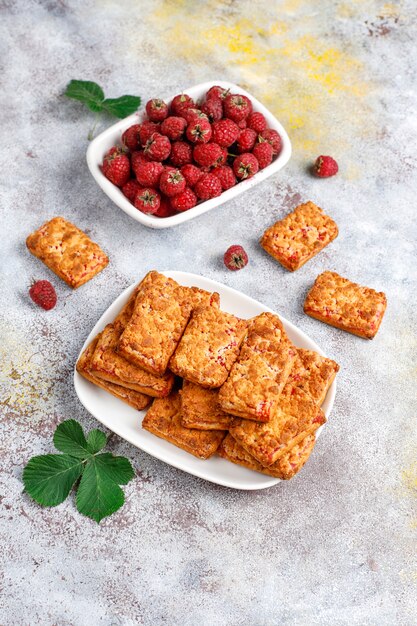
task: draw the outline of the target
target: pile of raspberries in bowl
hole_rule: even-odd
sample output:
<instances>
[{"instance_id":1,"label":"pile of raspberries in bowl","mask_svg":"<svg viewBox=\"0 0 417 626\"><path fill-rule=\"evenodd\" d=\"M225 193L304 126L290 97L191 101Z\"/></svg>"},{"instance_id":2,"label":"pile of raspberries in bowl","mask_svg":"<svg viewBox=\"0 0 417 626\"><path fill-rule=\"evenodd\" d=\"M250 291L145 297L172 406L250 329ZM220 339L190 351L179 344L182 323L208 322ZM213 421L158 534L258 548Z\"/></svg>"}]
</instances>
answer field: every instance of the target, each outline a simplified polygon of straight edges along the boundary
<instances>
[{"instance_id":1,"label":"pile of raspberries in bowl","mask_svg":"<svg viewBox=\"0 0 417 626\"><path fill-rule=\"evenodd\" d=\"M169 106L161 99L152 99L146 103L147 119L126 129L121 136L121 145L111 147L104 156L101 171L113 184L119 187L128 200L143 213L163 218L187 211L200 203L217 197L240 182L248 179L272 163L282 151L281 135L274 129L269 128L264 115L253 110L251 98L218 86L211 86L198 103L185 93L175 96Z\"/></svg>"}]
</instances>

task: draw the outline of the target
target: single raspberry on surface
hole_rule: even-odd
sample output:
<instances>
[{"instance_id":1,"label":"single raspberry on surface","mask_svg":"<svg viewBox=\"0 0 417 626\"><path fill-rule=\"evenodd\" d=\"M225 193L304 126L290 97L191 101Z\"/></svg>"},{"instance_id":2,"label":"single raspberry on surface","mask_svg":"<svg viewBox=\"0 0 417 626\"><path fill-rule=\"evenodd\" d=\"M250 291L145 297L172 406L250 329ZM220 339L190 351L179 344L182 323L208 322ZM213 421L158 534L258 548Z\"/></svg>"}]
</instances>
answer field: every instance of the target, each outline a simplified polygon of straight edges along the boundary
<instances>
[{"instance_id":1,"label":"single raspberry on surface","mask_svg":"<svg viewBox=\"0 0 417 626\"><path fill-rule=\"evenodd\" d=\"M130 161L124 150L118 147L112 147L106 154L103 159L102 170L103 174L114 184L121 187L130 179Z\"/></svg>"},{"instance_id":2,"label":"single raspberry on surface","mask_svg":"<svg viewBox=\"0 0 417 626\"><path fill-rule=\"evenodd\" d=\"M170 198L180 193L185 189L186 185L186 181L183 175L179 169L170 169L166 168L162 173L160 179L159 185L160 189L164 194Z\"/></svg>"},{"instance_id":3,"label":"single raspberry on surface","mask_svg":"<svg viewBox=\"0 0 417 626\"><path fill-rule=\"evenodd\" d=\"M131 166L132 170L136 173L136 170L140 163L147 162L149 161L142 151L137 150L137 151L132 152L131 157Z\"/></svg>"},{"instance_id":4,"label":"single raspberry on surface","mask_svg":"<svg viewBox=\"0 0 417 626\"><path fill-rule=\"evenodd\" d=\"M145 146L147 142L153 133L159 132L160 128L160 124L159 124L146 120L140 126L139 133L141 146Z\"/></svg>"},{"instance_id":5,"label":"single raspberry on surface","mask_svg":"<svg viewBox=\"0 0 417 626\"><path fill-rule=\"evenodd\" d=\"M239 136L237 140L238 153L251 152L255 144L257 137L257 133L253 129L247 128L240 132Z\"/></svg>"},{"instance_id":6,"label":"single raspberry on surface","mask_svg":"<svg viewBox=\"0 0 417 626\"><path fill-rule=\"evenodd\" d=\"M170 161L175 167L179 168L183 166L192 162L192 155L193 151L192 146L188 143L184 141L177 141L171 144L171 148Z\"/></svg>"},{"instance_id":7,"label":"single raspberry on surface","mask_svg":"<svg viewBox=\"0 0 417 626\"><path fill-rule=\"evenodd\" d=\"M217 121L223 118L223 106L222 101L220 97L218 98L213 97L205 101L201 106L201 111L207 115L210 121Z\"/></svg>"},{"instance_id":8,"label":"single raspberry on surface","mask_svg":"<svg viewBox=\"0 0 417 626\"><path fill-rule=\"evenodd\" d=\"M55 307L57 301L57 297L56 292L52 284L47 280L39 280L32 284L29 290L29 295L33 302L45 310L50 310Z\"/></svg>"},{"instance_id":9,"label":"single raspberry on surface","mask_svg":"<svg viewBox=\"0 0 417 626\"><path fill-rule=\"evenodd\" d=\"M149 214L153 214L157 211L160 206L160 196L158 192L154 189L150 188L144 188L137 193L135 197L134 204L137 209L144 213Z\"/></svg>"},{"instance_id":10,"label":"single raspberry on surface","mask_svg":"<svg viewBox=\"0 0 417 626\"><path fill-rule=\"evenodd\" d=\"M314 166L314 172L316 176L324 178L334 176L338 171L338 165L336 161L331 156L327 156L321 155L316 160Z\"/></svg>"},{"instance_id":11,"label":"single raspberry on surface","mask_svg":"<svg viewBox=\"0 0 417 626\"><path fill-rule=\"evenodd\" d=\"M177 116L181 116L184 111L195 106L194 100L188 95L183 93L178 95L174 97L171 103L171 110L172 114Z\"/></svg>"},{"instance_id":12,"label":"single raspberry on surface","mask_svg":"<svg viewBox=\"0 0 417 626\"><path fill-rule=\"evenodd\" d=\"M190 163L185 165L181 168L181 172L186 180L188 186L194 187L203 174L200 168L195 165Z\"/></svg>"},{"instance_id":13,"label":"single raspberry on surface","mask_svg":"<svg viewBox=\"0 0 417 626\"><path fill-rule=\"evenodd\" d=\"M179 212L183 212L188 210L196 206L197 202L197 196L190 187L185 187L184 191L177 195L171 198L171 204L172 208Z\"/></svg>"},{"instance_id":14,"label":"single raspberry on surface","mask_svg":"<svg viewBox=\"0 0 417 626\"><path fill-rule=\"evenodd\" d=\"M237 139L239 135L240 131L236 123L229 119L223 119L213 123L212 127L213 137L213 141L223 147L230 147Z\"/></svg>"},{"instance_id":15,"label":"single raspberry on surface","mask_svg":"<svg viewBox=\"0 0 417 626\"><path fill-rule=\"evenodd\" d=\"M185 118L174 116L169 116L162 122L160 132L171 140L174 141L180 139L184 132L187 125Z\"/></svg>"},{"instance_id":16,"label":"single raspberry on surface","mask_svg":"<svg viewBox=\"0 0 417 626\"><path fill-rule=\"evenodd\" d=\"M126 148L132 152L140 148L140 137L139 133L141 126L140 124L135 124L130 127L124 131L121 138L122 142L126 147Z\"/></svg>"},{"instance_id":17,"label":"single raspberry on surface","mask_svg":"<svg viewBox=\"0 0 417 626\"><path fill-rule=\"evenodd\" d=\"M135 171L136 177L141 186L146 187L156 188L158 186L160 177L165 167L158 161L143 161L139 163Z\"/></svg>"},{"instance_id":18,"label":"single raspberry on surface","mask_svg":"<svg viewBox=\"0 0 417 626\"><path fill-rule=\"evenodd\" d=\"M169 139L165 136L158 133L153 133L146 143L144 150L144 154L151 159L155 161L162 161L166 160L169 156L171 151L171 144Z\"/></svg>"},{"instance_id":19,"label":"single raspberry on surface","mask_svg":"<svg viewBox=\"0 0 417 626\"><path fill-rule=\"evenodd\" d=\"M163 218L165 217L169 217L175 214L175 211L171 205L170 199L165 196L162 193L160 196L160 205L156 212L152 215Z\"/></svg>"},{"instance_id":20,"label":"single raspberry on surface","mask_svg":"<svg viewBox=\"0 0 417 626\"><path fill-rule=\"evenodd\" d=\"M218 178L221 184L223 190L229 189L235 185L237 181L234 173L232 168L226 165L222 165L222 166L215 168L212 173Z\"/></svg>"},{"instance_id":21,"label":"single raspberry on surface","mask_svg":"<svg viewBox=\"0 0 417 626\"><path fill-rule=\"evenodd\" d=\"M247 265L248 261L248 256L246 252L242 246L238 245L233 245L228 248L224 254L224 263L226 267L230 270L234 271L239 270L243 268Z\"/></svg>"},{"instance_id":22,"label":"single raspberry on surface","mask_svg":"<svg viewBox=\"0 0 417 626\"><path fill-rule=\"evenodd\" d=\"M146 112L150 121L155 122L160 122L164 120L168 115L168 106L162 99L155 98L148 101L146 105Z\"/></svg>"},{"instance_id":23,"label":"single raspberry on surface","mask_svg":"<svg viewBox=\"0 0 417 626\"><path fill-rule=\"evenodd\" d=\"M208 167L214 167L218 163L219 159L223 159L223 150L218 144L210 142L206 144L199 144L194 147L193 154L194 161L201 166Z\"/></svg>"},{"instance_id":24,"label":"single raspberry on surface","mask_svg":"<svg viewBox=\"0 0 417 626\"><path fill-rule=\"evenodd\" d=\"M252 110L252 106L248 98L240 94L229 94L224 100L223 104L225 117L231 119L236 122L238 122L248 117L248 116Z\"/></svg>"},{"instance_id":25,"label":"single raspberry on surface","mask_svg":"<svg viewBox=\"0 0 417 626\"><path fill-rule=\"evenodd\" d=\"M248 115L247 121L247 127L253 129L257 134L267 129L267 122L263 114L259 112L253 112Z\"/></svg>"},{"instance_id":26,"label":"single raspberry on surface","mask_svg":"<svg viewBox=\"0 0 417 626\"><path fill-rule=\"evenodd\" d=\"M133 203L136 195L138 191L142 189L138 182L134 179L130 179L124 186L123 184L122 190L123 194L127 197L129 201Z\"/></svg>"},{"instance_id":27,"label":"single raspberry on surface","mask_svg":"<svg viewBox=\"0 0 417 626\"><path fill-rule=\"evenodd\" d=\"M191 123L191 122L203 119L208 120L208 116L199 109L194 107L187 109L183 112L182 117L188 122L186 123Z\"/></svg>"},{"instance_id":28,"label":"single raspberry on surface","mask_svg":"<svg viewBox=\"0 0 417 626\"><path fill-rule=\"evenodd\" d=\"M221 184L219 180L215 175L210 173L205 173L200 179L195 186L194 190L198 198L202 200L207 200L221 195L222 189Z\"/></svg>"},{"instance_id":29,"label":"single raspberry on surface","mask_svg":"<svg viewBox=\"0 0 417 626\"><path fill-rule=\"evenodd\" d=\"M211 138L212 134L212 130L211 125L209 121L204 119L198 119L200 120L195 120L189 123L187 127L186 134L188 140L193 143L207 143Z\"/></svg>"},{"instance_id":30,"label":"single raspberry on surface","mask_svg":"<svg viewBox=\"0 0 417 626\"><path fill-rule=\"evenodd\" d=\"M253 154L249 153L244 153L235 158L233 162L233 169L236 177L242 180L250 178L259 171L259 165L257 159Z\"/></svg>"},{"instance_id":31,"label":"single raspberry on surface","mask_svg":"<svg viewBox=\"0 0 417 626\"><path fill-rule=\"evenodd\" d=\"M267 129L259 133L258 140L261 143L266 141L272 145L274 157L280 153L282 146L282 142L281 138L279 134L275 129Z\"/></svg>"},{"instance_id":32,"label":"single raspberry on surface","mask_svg":"<svg viewBox=\"0 0 417 626\"><path fill-rule=\"evenodd\" d=\"M272 162L273 156L273 148L271 144L267 142L262 142L256 144L251 153L258 159L259 169L262 169L266 167Z\"/></svg>"}]
</instances>

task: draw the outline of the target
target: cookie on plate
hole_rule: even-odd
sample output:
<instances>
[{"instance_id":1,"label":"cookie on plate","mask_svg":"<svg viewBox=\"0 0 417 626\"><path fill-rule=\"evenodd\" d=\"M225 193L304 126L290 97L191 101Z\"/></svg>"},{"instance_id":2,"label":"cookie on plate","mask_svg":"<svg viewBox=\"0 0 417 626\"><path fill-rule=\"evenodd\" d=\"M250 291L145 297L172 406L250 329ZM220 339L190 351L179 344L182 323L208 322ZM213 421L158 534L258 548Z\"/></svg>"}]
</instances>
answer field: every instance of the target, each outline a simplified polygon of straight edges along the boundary
<instances>
[{"instance_id":1,"label":"cookie on plate","mask_svg":"<svg viewBox=\"0 0 417 626\"><path fill-rule=\"evenodd\" d=\"M281 479L286 480L291 478L300 471L308 459L315 445L315 435L313 434L307 436L277 461L268 467L265 467L251 455L229 434L228 434L222 442L217 452L222 457L234 463L255 471Z\"/></svg>"},{"instance_id":2,"label":"cookie on plate","mask_svg":"<svg viewBox=\"0 0 417 626\"><path fill-rule=\"evenodd\" d=\"M260 242L262 247L275 259L288 270L293 271L297 270L338 236L338 228L333 219L326 215L321 208L310 201L295 208L293 212L274 224L265 231Z\"/></svg>"},{"instance_id":3,"label":"cookie on plate","mask_svg":"<svg viewBox=\"0 0 417 626\"><path fill-rule=\"evenodd\" d=\"M268 422L273 416L280 400L280 396L291 370L297 354L296 350L287 337L280 319L272 313L267 312L259 315L250 323L247 337L243 345L238 358L232 368L228 378L221 388L219 394L219 404L224 411L243 418L264 422Z\"/></svg>"},{"instance_id":4,"label":"cookie on plate","mask_svg":"<svg viewBox=\"0 0 417 626\"><path fill-rule=\"evenodd\" d=\"M326 271L317 277L313 286L307 295L304 305L304 312L308 315L323 322L356 335L360 337L370 339L374 338L379 328L387 306L387 300L385 294L360 285L340 276L336 272Z\"/></svg>"},{"instance_id":5,"label":"cookie on plate","mask_svg":"<svg viewBox=\"0 0 417 626\"><path fill-rule=\"evenodd\" d=\"M178 392L174 392L169 397L155 399L152 405L145 415L142 423L142 427L150 432L201 459L206 459L213 455L217 450L225 435L225 431L221 430L215 430L205 431L194 429L186 428L182 425L181 418L181 400Z\"/></svg>"},{"instance_id":6,"label":"cookie on plate","mask_svg":"<svg viewBox=\"0 0 417 626\"><path fill-rule=\"evenodd\" d=\"M318 406L321 406L334 379L340 368L338 364L333 360L322 356L315 351L297 348L297 354L301 361L298 366L303 368L301 372L295 367L290 374L289 379L300 384L302 388L311 396Z\"/></svg>"},{"instance_id":7,"label":"cookie on plate","mask_svg":"<svg viewBox=\"0 0 417 626\"><path fill-rule=\"evenodd\" d=\"M208 388L216 388L221 386L227 378L229 372L239 353L240 346L245 337L247 329L247 321L236 317L215 307L205 306L195 310L169 364L170 369L176 374L192 382Z\"/></svg>"},{"instance_id":8,"label":"cookie on plate","mask_svg":"<svg viewBox=\"0 0 417 626\"><path fill-rule=\"evenodd\" d=\"M76 365L77 372L86 379L116 397L122 400L137 410L141 410L147 407L150 403L152 398L139 392L98 378L91 369L91 359L101 334L98 334L95 338L85 349L81 355Z\"/></svg>"},{"instance_id":9,"label":"cookie on plate","mask_svg":"<svg viewBox=\"0 0 417 626\"><path fill-rule=\"evenodd\" d=\"M82 231L74 225L61 217L56 217L46 223L36 231L27 237L26 244L30 252L44 262L56 275L62 279L72 288L76 288L87 282L107 266L109 259L99 246L95 243Z\"/></svg>"},{"instance_id":10,"label":"cookie on plate","mask_svg":"<svg viewBox=\"0 0 417 626\"><path fill-rule=\"evenodd\" d=\"M180 392L181 400L181 413L183 426L203 430L227 430L232 423L233 417L225 413L220 407L218 403L218 390L214 389L207 389L186 380L184 380L182 388Z\"/></svg>"}]
</instances>

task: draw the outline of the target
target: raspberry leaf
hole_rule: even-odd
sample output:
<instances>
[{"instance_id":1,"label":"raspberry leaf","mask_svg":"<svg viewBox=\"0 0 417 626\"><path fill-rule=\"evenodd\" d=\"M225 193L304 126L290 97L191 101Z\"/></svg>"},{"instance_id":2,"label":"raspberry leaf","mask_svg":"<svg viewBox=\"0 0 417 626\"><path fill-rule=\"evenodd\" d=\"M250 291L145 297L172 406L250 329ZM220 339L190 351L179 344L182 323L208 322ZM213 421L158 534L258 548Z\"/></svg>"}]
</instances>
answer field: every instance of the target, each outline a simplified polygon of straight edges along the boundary
<instances>
[{"instance_id":1,"label":"raspberry leaf","mask_svg":"<svg viewBox=\"0 0 417 626\"><path fill-rule=\"evenodd\" d=\"M77 458L84 459L88 458L91 454L90 449L84 435L81 425L76 420L70 419L72 420L67 420L58 425L53 437L53 441L56 448L60 451Z\"/></svg>"},{"instance_id":2,"label":"raspberry leaf","mask_svg":"<svg viewBox=\"0 0 417 626\"><path fill-rule=\"evenodd\" d=\"M65 500L77 479L81 476L83 470L82 461L66 454L62 455L49 454L32 457L24 469L23 474L23 480L26 492L37 502L43 506L56 506Z\"/></svg>"},{"instance_id":3,"label":"raspberry leaf","mask_svg":"<svg viewBox=\"0 0 417 626\"><path fill-rule=\"evenodd\" d=\"M88 460L77 492L76 501L77 508L80 513L89 517L97 522L117 511L124 504L124 493L118 484L126 484L134 477L134 472L128 460L122 457L114 457L109 453L104 453L93 457Z\"/></svg>"},{"instance_id":4,"label":"raspberry leaf","mask_svg":"<svg viewBox=\"0 0 417 626\"><path fill-rule=\"evenodd\" d=\"M102 89L96 82L77 80L71 80L67 87L64 95L70 98L75 99L85 104L92 112L101 112L103 103L105 97Z\"/></svg>"},{"instance_id":5,"label":"raspberry leaf","mask_svg":"<svg viewBox=\"0 0 417 626\"><path fill-rule=\"evenodd\" d=\"M88 447L91 453L91 454L95 454L99 452L107 443L107 439L106 434L96 428L89 433L87 437L87 441Z\"/></svg>"},{"instance_id":6,"label":"raspberry leaf","mask_svg":"<svg viewBox=\"0 0 417 626\"><path fill-rule=\"evenodd\" d=\"M137 110L140 105L141 101L140 97L128 95L125 95L115 99L105 99L102 104L104 110L119 118L123 118L133 113Z\"/></svg>"}]
</instances>

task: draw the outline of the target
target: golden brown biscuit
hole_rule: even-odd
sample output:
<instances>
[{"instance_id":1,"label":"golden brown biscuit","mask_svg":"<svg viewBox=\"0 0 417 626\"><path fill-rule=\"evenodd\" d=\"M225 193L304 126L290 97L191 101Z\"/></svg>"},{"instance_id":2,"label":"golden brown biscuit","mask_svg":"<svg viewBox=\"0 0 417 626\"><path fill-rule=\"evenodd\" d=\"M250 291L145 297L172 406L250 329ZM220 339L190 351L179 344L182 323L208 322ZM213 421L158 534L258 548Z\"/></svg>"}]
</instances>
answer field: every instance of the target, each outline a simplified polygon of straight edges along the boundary
<instances>
[{"instance_id":1,"label":"golden brown biscuit","mask_svg":"<svg viewBox=\"0 0 417 626\"><path fill-rule=\"evenodd\" d=\"M277 222L265 231L261 239L261 245L267 252L287 269L291 271L297 270L338 236L338 228L336 223L311 201L298 206L294 211L281 220Z\"/></svg>"},{"instance_id":2,"label":"golden brown biscuit","mask_svg":"<svg viewBox=\"0 0 417 626\"><path fill-rule=\"evenodd\" d=\"M193 308L203 302L218 307L218 294L212 294L200 289L181 286L174 280L152 270L142 282L135 303L133 314L120 338L118 349L119 354L134 364L158 376L164 375L169 361L186 327Z\"/></svg>"},{"instance_id":3,"label":"golden brown biscuit","mask_svg":"<svg viewBox=\"0 0 417 626\"><path fill-rule=\"evenodd\" d=\"M30 252L41 260L58 276L73 288L77 288L92 278L108 264L109 260L107 256L96 243L91 240L86 234L71 223L60 217L55 217L26 238L26 244Z\"/></svg>"},{"instance_id":4,"label":"golden brown biscuit","mask_svg":"<svg viewBox=\"0 0 417 626\"><path fill-rule=\"evenodd\" d=\"M367 339L372 339L377 333L387 306L387 300L385 294L360 285L342 277L334 272L326 271L318 276L313 286L307 295L304 305L304 312L312 317L335 327Z\"/></svg>"},{"instance_id":5,"label":"golden brown biscuit","mask_svg":"<svg viewBox=\"0 0 417 626\"><path fill-rule=\"evenodd\" d=\"M181 422L181 400L178 392L174 392L169 397L155 399L142 422L142 427L152 433L201 459L207 459L215 453L225 435L225 431L221 431L215 430L207 431L185 428Z\"/></svg>"},{"instance_id":6,"label":"golden brown biscuit","mask_svg":"<svg viewBox=\"0 0 417 626\"><path fill-rule=\"evenodd\" d=\"M269 467L306 437L314 432L326 421L324 414L317 406L311 397L299 387L288 383L284 389L278 406L271 420L266 423L262 423L249 420L236 418L230 428L230 434L253 456L264 466Z\"/></svg>"},{"instance_id":7,"label":"golden brown biscuit","mask_svg":"<svg viewBox=\"0 0 417 626\"><path fill-rule=\"evenodd\" d=\"M280 396L288 377L296 357L296 349L287 338L281 322L277 316L271 313L262 313L253 320L249 326L248 335L243 345L238 359L233 366L228 378L221 388L219 394L219 404L224 411L243 418L264 422L268 422L273 417L280 400Z\"/></svg>"},{"instance_id":8,"label":"golden brown biscuit","mask_svg":"<svg viewBox=\"0 0 417 626\"><path fill-rule=\"evenodd\" d=\"M143 394L137 391L125 388L119 385L108 382L96 377L90 368L91 360L93 354L100 336L99 333L83 352L76 365L77 372L89 381L130 405L136 409L141 410L148 406L151 400L149 396Z\"/></svg>"},{"instance_id":9,"label":"golden brown biscuit","mask_svg":"<svg viewBox=\"0 0 417 626\"><path fill-rule=\"evenodd\" d=\"M339 365L334 360L324 357L314 351L298 348L297 352L302 362L303 368L303 375L298 377L295 371L290 373L290 379L293 380L299 378L302 389L309 393L318 406L321 406L332 383L339 369Z\"/></svg>"},{"instance_id":10,"label":"golden brown biscuit","mask_svg":"<svg viewBox=\"0 0 417 626\"><path fill-rule=\"evenodd\" d=\"M226 379L231 368L239 353L240 346L246 334L247 326L247 321L238 318L231 314L210 306L208 307L201 307L195 310L174 354L169 363L170 369L176 374L192 382L208 388L216 388L221 386Z\"/></svg>"},{"instance_id":11,"label":"golden brown biscuit","mask_svg":"<svg viewBox=\"0 0 417 626\"><path fill-rule=\"evenodd\" d=\"M281 479L287 480L293 477L304 465L308 459L312 451L315 444L315 434L309 435L273 464L266 468L251 455L229 434L228 434L222 442L217 452L222 457L233 463L240 465L252 470Z\"/></svg>"},{"instance_id":12,"label":"golden brown biscuit","mask_svg":"<svg viewBox=\"0 0 417 626\"><path fill-rule=\"evenodd\" d=\"M233 419L232 416L223 412L218 403L218 391L214 389L207 389L186 380L184 380L182 390L180 391L182 424L188 428L194 428L202 430L227 430L231 424Z\"/></svg>"}]
</instances>

